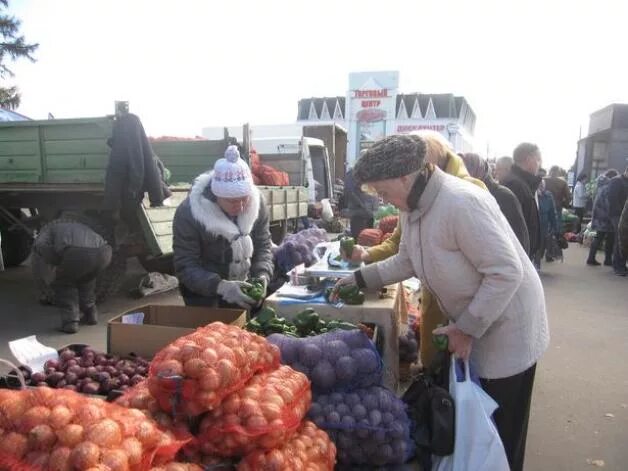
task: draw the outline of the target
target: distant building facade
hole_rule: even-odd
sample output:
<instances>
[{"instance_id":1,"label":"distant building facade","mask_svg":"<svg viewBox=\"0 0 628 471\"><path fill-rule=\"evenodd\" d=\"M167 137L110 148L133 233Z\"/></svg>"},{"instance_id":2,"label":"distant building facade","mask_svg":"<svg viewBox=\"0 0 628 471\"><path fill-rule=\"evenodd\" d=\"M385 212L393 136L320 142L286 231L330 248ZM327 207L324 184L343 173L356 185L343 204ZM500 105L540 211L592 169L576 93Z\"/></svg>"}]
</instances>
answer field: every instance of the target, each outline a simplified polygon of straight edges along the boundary
<instances>
[{"instance_id":1,"label":"distant building facade","mask_svg":"<svg viewBox=\"0 0 628 471\"><path fill-rule=\"evenodd\" d=\"M590 114L588 134L585 138L579 140L574 174L578 175L585 171L591 180L611 168L617 169L621 174L628 164L628 104L612 104Z\"/></svg>"},{"instance_id":2,"label":"distant building facade","mask_svg":"<svg viewBox=\"0 0 628 471\"><path fill-rule=\"evenodd\" d=\"M399 73L395 71L386 72L365 72L351 73L349 77L349 90L345 96L300 99L298 106L297 124L336 123L346 128L348 133L347 154L347 165L352 166L362 150L367 148L380 138L390 135L426 129L441 133L452 145L456 152L469 152L473 150L473 138L476 121L476 115L464 97L451 94L428 94L418 93L404 94L398 92Z\"/></svg>"}]
</instances>

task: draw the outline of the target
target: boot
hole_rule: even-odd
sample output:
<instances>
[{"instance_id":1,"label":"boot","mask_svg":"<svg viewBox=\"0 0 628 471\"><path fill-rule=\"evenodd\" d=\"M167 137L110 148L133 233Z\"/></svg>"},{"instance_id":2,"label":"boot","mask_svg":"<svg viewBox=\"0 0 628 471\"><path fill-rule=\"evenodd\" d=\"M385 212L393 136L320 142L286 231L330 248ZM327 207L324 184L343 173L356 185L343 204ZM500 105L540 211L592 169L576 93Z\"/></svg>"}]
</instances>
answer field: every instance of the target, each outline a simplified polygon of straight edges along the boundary
<instances>
[{"instance_id":1,"label":"boot","mask_svg":"<svg viewBox=\"0 0 628 471\"><path fill-rule=\"evenodd\" d=\"M66 284L56 283L54 287L55 295L55 303L59 309L61 317L61 325L59 330L64 333L73 334L79 332L79 323L80 315L78 305L78 299L76 287Z\"/></svg>"},{"instance_id":2,"label":"boot","mask_svg":"<svg viewBox=\"0 0 628 471\"><path fill-rule=\"evenodd\" d=\"M80 311L84 314L83 321L88 325L94 325L98 324L98 313L95 298L95 278L85 283L80 284L78 288Z\"/></svg>"},{"instance_id":3,"label":"boot","mask_svg":"<svg viewBox=\"0 0 628 471\"><path fill-rule=\"evenodd\" d=\"M98 311L95 303L90 306L81 307L81 311L84 315L83 320L87 325L98 325Z\"/></svg>"},{"instance_id":4,"label":"boot","mask_svg":"<svg viewBox=\"0 0 628 471\"><path fill-rule=\"evenodd\" d=\"M600 266L600 264L596 259L596 254L599 247L600 241L596 235L591 244L587 261L587 265L592 266Z\"/></svg>"}]
</instances>

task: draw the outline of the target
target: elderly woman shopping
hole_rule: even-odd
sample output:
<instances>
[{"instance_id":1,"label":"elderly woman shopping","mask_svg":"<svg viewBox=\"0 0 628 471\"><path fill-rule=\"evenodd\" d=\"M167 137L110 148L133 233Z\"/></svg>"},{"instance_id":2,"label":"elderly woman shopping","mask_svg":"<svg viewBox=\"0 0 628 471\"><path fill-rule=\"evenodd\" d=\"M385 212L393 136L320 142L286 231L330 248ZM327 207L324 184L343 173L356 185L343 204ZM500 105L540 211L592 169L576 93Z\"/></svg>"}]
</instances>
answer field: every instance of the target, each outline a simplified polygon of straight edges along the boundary
<instances>
[{"instance_id":1,"label":"elderly woman shopping","mask_svg":"<svg viewBox=\"0 0 628 471\"><path fill-rule=\"evenodd\" d=\"M420 136L389 136L375 144L359 159L354 168L354 175L359 184L367 184L385 200L401 209L400 221L402 236L398 254L384 261L366 266L345 279L339 280L339 284L355 284L364 288L378 288L416 275L434 295L450 323L434 332L448 336L450 351L462 358L468 358L480 377L483 388L499 405L495 420L509 459L511 469L517 471L523 468L528 419L536 364L549 343L549 336L543 289L539 278L532 264L493 197L488 193L469 183L449 175L425 160L425 142Z\"/></svg>"}]
</instances>

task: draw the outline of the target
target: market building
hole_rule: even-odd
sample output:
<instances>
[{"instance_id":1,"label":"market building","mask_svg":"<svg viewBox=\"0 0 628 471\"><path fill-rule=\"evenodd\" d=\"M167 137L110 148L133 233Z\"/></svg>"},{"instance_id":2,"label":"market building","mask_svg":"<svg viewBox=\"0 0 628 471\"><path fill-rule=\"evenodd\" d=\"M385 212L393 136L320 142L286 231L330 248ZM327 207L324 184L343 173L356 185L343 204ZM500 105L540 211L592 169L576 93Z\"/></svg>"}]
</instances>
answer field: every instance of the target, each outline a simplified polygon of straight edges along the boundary
<instances>
[{"instance_id":1,"label":"market building","mask_svg":"<svg viewBox=\"0 0 628 471\"><path fill-rule=\"evenodd\" d=\"M591 178L595 178L609 169L614 168L621 172L628 166L628 104L611 104L591 114L587 136L579 140L574 174L578 175L584 172Z\"/></svg>"},{"instance_id":2,"label":"market building","mask_svg":"<svg viewBox=\"0 0 628 471\"><path fill-rule=\"evenodd\" d=\"M395 71L361 72L351 73L349 77L349 88L345 96L304 98L299 101L297 124L336 123L348 130L347 157L347 165L351 166L361 151L383 137L390 135L426 129L438 132L447 138L457 152L470 152L473 148L473 138L476 121L476 115L465 98L451 93L437 94L411 93L400 93L398 88L399 82L399 73Z\"/></svg>"}]
</instances>

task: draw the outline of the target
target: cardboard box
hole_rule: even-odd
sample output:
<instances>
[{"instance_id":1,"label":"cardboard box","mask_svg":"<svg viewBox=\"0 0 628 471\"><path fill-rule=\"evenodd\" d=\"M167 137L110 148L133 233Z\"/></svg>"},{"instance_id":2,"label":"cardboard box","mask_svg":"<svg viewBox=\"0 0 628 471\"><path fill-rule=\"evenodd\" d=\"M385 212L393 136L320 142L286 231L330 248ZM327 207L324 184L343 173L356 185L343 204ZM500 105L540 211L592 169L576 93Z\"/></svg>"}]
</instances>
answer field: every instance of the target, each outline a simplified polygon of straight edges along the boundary
<instances>
[{"instance_id":1,"label":"cardboard box","mask_svg":"<svg viewBox=\"0 0 628 471\"><path fill-rule=\"evenodd\" d=\"M154 354L176 339L191 333L198 328L217 321L243 327L246 321L246 310L199 307L156 305L147 305L133 309L113 318L108 322L107 337L107 352L123 356L133 353L146 358L152 358ZM124 323L123 318L128 322L130 314L143 313L143 323Z\"/></svg>"}]
</instances>

